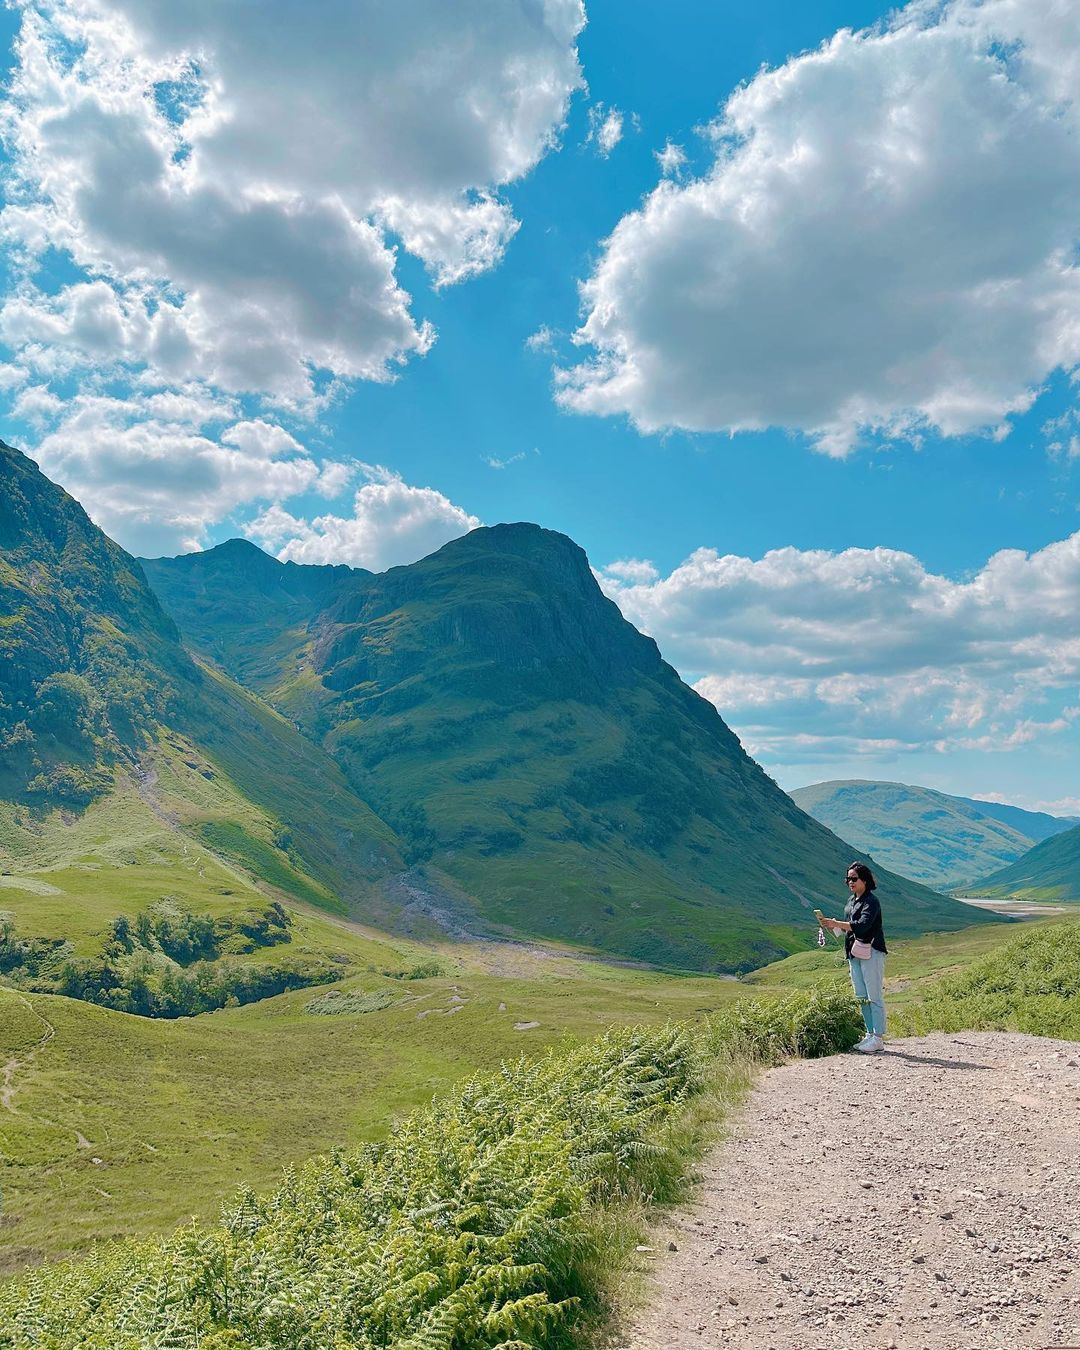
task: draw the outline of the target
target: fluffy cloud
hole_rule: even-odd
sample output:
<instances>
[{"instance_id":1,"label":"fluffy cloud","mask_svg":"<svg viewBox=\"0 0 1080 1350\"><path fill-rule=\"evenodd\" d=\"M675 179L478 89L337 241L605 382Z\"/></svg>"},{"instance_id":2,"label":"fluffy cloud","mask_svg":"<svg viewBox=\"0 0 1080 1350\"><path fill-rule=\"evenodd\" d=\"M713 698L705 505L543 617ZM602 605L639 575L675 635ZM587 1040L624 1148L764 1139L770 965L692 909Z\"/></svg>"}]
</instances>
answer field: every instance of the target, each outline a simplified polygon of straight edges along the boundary
<instances>
[{"instance_id":1,"label":"fluffy cloud","mask_svg":"<svg viewBox=\"0 0 1080 1350\"><path fill-rule=\"evenodd\" d=\"M334 0L317 13L287 3L252 12L207 0L38 0L25 6L4 129L13 154L3 228L10 245L30 263L49 243L66 250L87 278L49 297L27 284L2 316L5 341L57 348L70 360L144 362L166 379L202 380L228 392L254 392L293 405L315 396L317 372L345 378L382 379L433 341L432 329L411 317L410 298L397 283L391 233L428 266L438 285L450 284L495 264L518 226L498 189L526 174L554 143L572 93L582 84L575 43L585 18L581 0L515 0L495 6L474 0L448 7L435 0L411 0L404 8Z\"/></svg>"},{"instance_id":2,"label":"fluffy cloud","mask_svg":"<svg viewBox=\"0 0 1080 1350\"><path fill-rule=\"evenodd\" d=\"M1012 549L999 552L970 580L958 581L930 572L911 554L882 548L835 553L781 548L757 560L700 549L665 578L638 561L620 562L600 571L602 584L632 622L655 637L667 657L733 722L752 752L769 762L890 755L914 750L1005 750L1058 737L1080 722L1080 643L1075 616L1080 612L1080 539L1080 532L1030 555Z\"/></svg>"},{"instance_id":3,"label":"fluffy cloud","mask_svg":"<svg viewBox=\"0 0 1080 1350\"><path fill-rule=\"evenodd\" d=\"M293 516L276 505L261 513L246 529L247 534L282 559L305 563L346 563L376 571L417 560L483 523L434 489L411 486L390 470L377 465L358 465L368 480L355 493L352 517L324 515L310 521Z\"/></svg>"},{"instance_id":4,"label":"fluffy cloud","mask_svg":"<svg viewBox=\"0 0 1080 1350\"><path fill-rule=\"evenodd\" d=\"M1080 217L1080 9L1069 0L956 0L944 6L917 0L878 29L840 32L818 50L761 73L733 94L710 131L717 155L709 175L684 183L663 180L639 209L621 219L582 290L585 318L577 336L593 356L560 376L559 400L581 413L629 415L644 432L668 427L729 432L775 426L806 432L824 453L846 455L865 431L911 437L930 427L946 435L999 429L1010 414L1028 408L1048 373L1080 362L1080 275L1074 249Z\"/></svg>"},{"instance_id":5,"label":"fluffy cloud","mask_svg":"<svg viewBox=\"0 0 1080 1350\"><path fill-rule=\"evenodd\" d=\"M14 414L45 433L34 453L126 547L162 553L203 543L208 527L243 506L280 506L303 492L335 498L350 482L351 466L319 462L279 421L318 413L352 380L387 380L435 339L396 277L399 247L421 258L438 288L495 266L518 226L500 190L524 176L557 142L571 95L582 83L575 42L584 21L583 0L411 1L392 8L372 0L331 0L317 9L283 2L252 8L204 0L26 0L1 127L9 153L0 229L16 280L0 311L0 339L17 357L0 368L0 389L14 393ZM45 287L53 254L63 254L64 283ZM321 525L299 522L308 549L317 551ZM82 395L63 407L64 380L74 380ZM427 537L405 512L399 531ZM436 533L439 509L416 509ZM472 521L447 503L442 519Z\"/></svg>"},{"instance_id":6,"label":"fluffy cloud","mask_svg":"<svg viewBox=\"0 0 1080 1350\"><path fill-rule=\"evenodd\" d=\"M653 152L663 177L680 178L687 162L687 158L684 148L668 139L661 151Z\"/></svg>"},{"instance_id":7,"label":"fluffy cloud","mask_svg":"<svg viewBox=\"0 0 1080 1350\"><path fill-rule=\"evenodd\" d=\"M614 107L606 108L602 102L594 105L589 109L588 119L589 129L585 142L594 146L597 154L604 158L608 157L622 139L624 130L624 120L622 112Z\"/></svg>"},{"instance_id":8,"label":"fluffy cloud","mask_svg":"<svg viewBox=\"0 0 1080 1350\"><path fill-rule=\"evenodd\" d=\"M260 419L237 419L235 407L227 401L211 406L203 395L172 392L119 399L85 394L62 406L63 415L38 444L34 456L45 472L61 482L85 507L93 519L130 551L146 556L190 551L205 544L207 528L249 502L278 502L311 491L333 498L345 487L352 469L335 463L317 463L304 446L279 425ZM207 434L216 423L222 427L218 435Z\"/></svg>"},{"instance_id":9,"label":"fluffy cloud","mask_svg":"<svg viewBox=\"0 0 1080 1350\"><path fill-rule=\"evenodd\" d=\"M539 328L527 337L524 344L529 351L546 354L550 354L554 351L557 335L555 331L546 324L542 324Z\"/></svg>"}]
</instances>

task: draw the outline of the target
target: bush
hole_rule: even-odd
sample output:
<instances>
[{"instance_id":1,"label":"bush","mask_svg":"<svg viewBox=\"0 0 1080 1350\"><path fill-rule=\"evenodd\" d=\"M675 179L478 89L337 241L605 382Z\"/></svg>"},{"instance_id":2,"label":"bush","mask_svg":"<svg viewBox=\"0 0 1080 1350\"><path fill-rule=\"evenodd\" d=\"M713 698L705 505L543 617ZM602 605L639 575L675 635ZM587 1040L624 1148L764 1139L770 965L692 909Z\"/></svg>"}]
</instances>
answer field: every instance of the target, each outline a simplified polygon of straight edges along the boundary
<instances>
[{"instance_id":1,"label":"bush","mask_svg":"<svg viewBox=\"0 0 1080 1350\"><path fill-rule=\"evenodd\" d=\"M709 1018L709 1041L718 1048L770 1063L790 1056L815 1057L849 1049L866 1034L856 1002L847 991L814 991L752 1000L738 1000Z\"/></svg>"},{"instance_id":2,"label":"bush","mask_svg":"<svg viewBox=\"0 0 1080 1350\"><path fill-rule=\"evenodd\" d=\"M393 995L385 990L366 993L362 991L346 991L330 990L308 1001L304 1006L304 1011L310 1014L321 1015L358 1014L380 1011L392 1005L394 1001Z\"/></svg>"},{"instance_id":3,"label":"bush","mask_svg":"<svg viewBox=\"0 0 1080 1350\"><path fill-rule=\"evenodd\" d=\"M130 1350L150 1344L252 1350L256 1347L447 1347L543 1346L575 1313L580 1266L589 1254L588 1206L616 1193L646 1152L646 1134L700 1085L700 1060L695 1039L677 1027L613 1033L577 1050L504 1066L498 1073L477 1078L398 1126L390 1142L313 1160L267 1199L241 1192L216 1228L187 1227L161 1243L118 1243L79 1263L64 1263L23 1277L0 1292L0 1346Z\"/></svg>"}]
</instances>

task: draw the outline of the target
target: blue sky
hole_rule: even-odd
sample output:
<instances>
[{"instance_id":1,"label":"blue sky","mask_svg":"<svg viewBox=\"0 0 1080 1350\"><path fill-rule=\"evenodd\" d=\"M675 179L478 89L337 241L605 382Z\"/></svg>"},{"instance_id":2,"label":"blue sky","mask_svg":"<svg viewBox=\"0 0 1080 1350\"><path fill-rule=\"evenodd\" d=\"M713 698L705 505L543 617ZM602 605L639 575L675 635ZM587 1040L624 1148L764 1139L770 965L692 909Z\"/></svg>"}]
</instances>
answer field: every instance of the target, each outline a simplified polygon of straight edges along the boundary
<instances>
[{"instance_id":1,"label":"blue sky","mask_svg":"<svg viewBox=\"0 0 1080 1350\"><path fill-rule=\"evenodd\" d=\"M2 15L10 78L3 438L32 452L122 544L141 554L182 551L246 533L281 556L383 566L412 559L477 522L530 519L576 538L629 618L648 630L786 787L824 777L893 778L1077 812L1080 445L1073 372L1080 358L1076 263L1080 119L1073 104L1080 26L1062 0L972 0L888 16L882 4L804 4L590 3L508 4L498 23L478 0L447 16L423 0L374 21L371 4L327 5L321 26L283 6L278 32L252 37L244 7L199 0L178 16L163 0L28 5L23 48L12 54L17 15ZM169 102L182 89L192 117Z\"/></svg>"}]
</instances>

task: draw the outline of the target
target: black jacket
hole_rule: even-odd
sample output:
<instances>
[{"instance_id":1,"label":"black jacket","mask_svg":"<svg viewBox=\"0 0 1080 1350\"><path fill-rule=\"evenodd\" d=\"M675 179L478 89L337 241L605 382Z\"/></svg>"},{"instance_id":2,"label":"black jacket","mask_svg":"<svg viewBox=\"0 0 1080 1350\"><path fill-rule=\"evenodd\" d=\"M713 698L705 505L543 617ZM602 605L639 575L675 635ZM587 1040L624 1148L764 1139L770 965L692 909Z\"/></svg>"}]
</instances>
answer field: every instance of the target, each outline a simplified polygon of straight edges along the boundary
<instances>
[{"instance_id":1,"label":"black jacket","mask_svg":"<svg viewBox=\"0 0 1080 1350\"><path fill-rule=\"evenodd\" d=\"M852 946L856 939L869 942L875 950L888 954L883 929L881 905L875 893L868 889L860 899L850 894L845 910L845 919L852 924L851 931L845 935L845 955L850 959Z\"/></svg>"}]
</instances>

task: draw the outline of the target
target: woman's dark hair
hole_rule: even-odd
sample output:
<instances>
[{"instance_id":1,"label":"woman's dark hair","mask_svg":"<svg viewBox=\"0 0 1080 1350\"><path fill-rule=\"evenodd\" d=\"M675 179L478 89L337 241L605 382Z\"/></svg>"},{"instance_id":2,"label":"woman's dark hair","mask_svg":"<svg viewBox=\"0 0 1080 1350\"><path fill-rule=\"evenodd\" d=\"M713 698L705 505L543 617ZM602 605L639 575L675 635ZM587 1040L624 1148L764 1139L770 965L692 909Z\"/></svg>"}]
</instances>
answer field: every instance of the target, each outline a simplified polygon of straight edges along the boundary
<instances>
[{"instance_id":1,"label":"woman's dark hair","mask_svg":"<svg viewBox=\"0 0 1080 1350\"><path fill-rule=\"evenodd\" d=\"M859 862L852 862L847 869L848 874L855 873L864 883L867 889L872 891L876 889L876 881L873 873L870 868L866 864Z\"/></svg>"}]
</instances>

